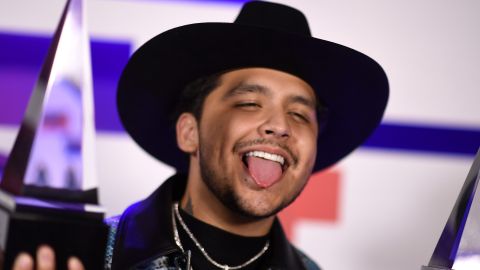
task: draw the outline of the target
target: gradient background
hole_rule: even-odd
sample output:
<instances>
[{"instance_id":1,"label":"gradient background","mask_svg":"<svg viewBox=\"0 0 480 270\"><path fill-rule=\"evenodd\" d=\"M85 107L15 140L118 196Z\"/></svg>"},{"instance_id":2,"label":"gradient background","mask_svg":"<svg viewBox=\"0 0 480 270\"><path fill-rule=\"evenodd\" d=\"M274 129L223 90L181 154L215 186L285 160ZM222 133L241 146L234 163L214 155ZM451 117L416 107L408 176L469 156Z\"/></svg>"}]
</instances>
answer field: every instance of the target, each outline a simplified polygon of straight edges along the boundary
<instances>
[{"instance_id":1,"label":"gradient background","mask_svg":"<svg viewBox=\"0 0 480 270\"><path fill-rule=\"evenodd\" d=\"M355 0L277 1L295 6L306 14L314 36L354 48L376 59L384 68L390 80L391 95L384 121L377 131L363 146L328 171L315 175L301 198L281 215L290 239L326 269L344 270L359 269L371 270L389 269L394 270L417 269L427 263L466 176L480 142L480 21L480 2L475 0L455 1L441 0L405 1ZM116 81L130 54L140 45L162 31L188 23L212 21L233 21L243 1L90 0L88 4L89 31L92 41L92 56L97 134L97 167L101 201L111 215L118 214L129 204L146 196L166 178L173 173L173 169L149 157L125 134L116 115L115 102ZM0 163L9 153L25 108L65 2L61 0L0 0L0 155Z\"/></svg>"}]
</instances>

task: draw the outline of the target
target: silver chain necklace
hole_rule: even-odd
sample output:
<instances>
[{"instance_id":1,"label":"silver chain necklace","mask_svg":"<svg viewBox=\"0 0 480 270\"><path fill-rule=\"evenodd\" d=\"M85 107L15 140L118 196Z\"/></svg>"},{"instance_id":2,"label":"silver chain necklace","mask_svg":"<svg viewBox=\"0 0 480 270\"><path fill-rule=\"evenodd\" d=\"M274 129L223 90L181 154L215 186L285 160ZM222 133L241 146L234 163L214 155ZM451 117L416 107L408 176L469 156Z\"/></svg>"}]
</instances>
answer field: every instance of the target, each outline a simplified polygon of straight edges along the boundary
<instances>
[{"instance_id":1,"label":"silver chain necklace","mask_svg":"<svg viewBox=\"0 0 480 270\"><path fill-rule=\"evenodd\" d=\"M176 224L175 215L180 223L180 224L187 234L197 247L207 260L215 266L221 269L226 270L235 270L240 269L247 266L255 261L259 258L268 250L269 246L269 239L266 243L262 250L254 256L245 262L239 265L235 266L230 266L225 264L221 264L212 259L208 253L206 252L204 248L196 238L184 222L180 215L178 206L178 202L173 204L172 208L175 216L172 215L174 232L174 239L176 243L183 252L184 250L182 244L181 244Z\"/></svg>"}]
</instances>

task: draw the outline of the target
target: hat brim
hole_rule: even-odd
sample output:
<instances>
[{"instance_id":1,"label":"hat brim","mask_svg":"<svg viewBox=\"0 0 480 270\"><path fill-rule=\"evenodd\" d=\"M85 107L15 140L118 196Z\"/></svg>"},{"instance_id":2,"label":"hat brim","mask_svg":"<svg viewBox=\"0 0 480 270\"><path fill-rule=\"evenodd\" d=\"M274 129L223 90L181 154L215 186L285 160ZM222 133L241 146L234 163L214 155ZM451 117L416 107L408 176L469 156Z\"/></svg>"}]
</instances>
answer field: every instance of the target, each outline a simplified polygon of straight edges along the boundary
<instances>
[{"instance_id":1,"label":"hat brim","mask_svg":"<svg viewBox=\"0 0 480 270\"><path fill-rule=\"evenodd\" d=\"M311 85L320 100L324 102L328 108L328 121L318 137L317 155L314 171L319 171L335 163L359 146L373 131L381 121L388 99L388 80L381 66L368 56L347 47L327 41L258 27L228 23L201 23L178 27L157 35L141 47L132 55L121 76L118 87L117 102L120 118L126 130L141 147L156 158L182 171L186 171L188 167L188 159L177 147L175 134L174 121L171 117L182 91L186 85L196 79L223 71L251 67L263 67L283 71L299 77Z\"/></svg>"}]
</instances>

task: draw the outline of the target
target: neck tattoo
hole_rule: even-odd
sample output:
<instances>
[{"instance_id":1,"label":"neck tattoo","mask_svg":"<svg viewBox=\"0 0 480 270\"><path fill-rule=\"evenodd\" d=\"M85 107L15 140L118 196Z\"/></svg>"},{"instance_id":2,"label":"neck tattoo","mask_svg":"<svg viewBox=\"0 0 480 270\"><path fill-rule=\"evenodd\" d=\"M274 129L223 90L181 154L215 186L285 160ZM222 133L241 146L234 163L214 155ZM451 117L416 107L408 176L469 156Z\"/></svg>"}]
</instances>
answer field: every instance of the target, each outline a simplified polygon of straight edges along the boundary
<instances>
[{"instance_id":1,"label":"neck tattoo","mask_svg":"<svg viewBox=\"0 0 480 270\"><path fill-rule=\"evenodd\" d=\"M268 249L270 244L268 239L263 248L254 256L245 262L239 265L234 266L230 266L226 264L221 264L212 259L205 249L196 238L187 226L183 220L179 212L178 202L173 204L172 209L172 213L173 211L172 217L174 233L174 239L178 247L184 252L185 252L180 240L180 239L176 223L177 218L181 226L195 245L200 251L203 256L213 265L220 269L227 270L234 270L241 269L249 265L261 257Z\"/></svg>"}]
</instances>

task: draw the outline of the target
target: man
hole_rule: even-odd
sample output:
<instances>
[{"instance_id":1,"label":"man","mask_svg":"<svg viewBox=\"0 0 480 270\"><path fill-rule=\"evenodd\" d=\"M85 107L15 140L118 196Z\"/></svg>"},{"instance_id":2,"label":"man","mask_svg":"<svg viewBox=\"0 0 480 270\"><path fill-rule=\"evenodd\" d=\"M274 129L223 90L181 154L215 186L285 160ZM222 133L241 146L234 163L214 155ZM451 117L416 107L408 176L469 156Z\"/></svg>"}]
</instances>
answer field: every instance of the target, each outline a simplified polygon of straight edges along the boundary
<instances>
[{"instance_id":1,"label":"man","mask_svg":"<svg viewBox=\"0 0 480 270\"><path fill-rule=\"evenodd\" d=\"M299 195L313 170L318 171L335 163L361 144L380 122L388 97L388 84L384 72L376 62L363 54L340 45L311 37L306 19L300 11L282 5L264 2L251 2L244 5L235 23L207 23L182 26L160 34L145 44L132 56L121 77L118 90L118 110L126 130L139 145L155 157L177 168L178 173L166 182L148 198L128 208L121 216L108 221L112 228L107 251L106 269L320 269L306 255L291 245L285 237L276 215Z\"/></svg>"}]
</instances>

